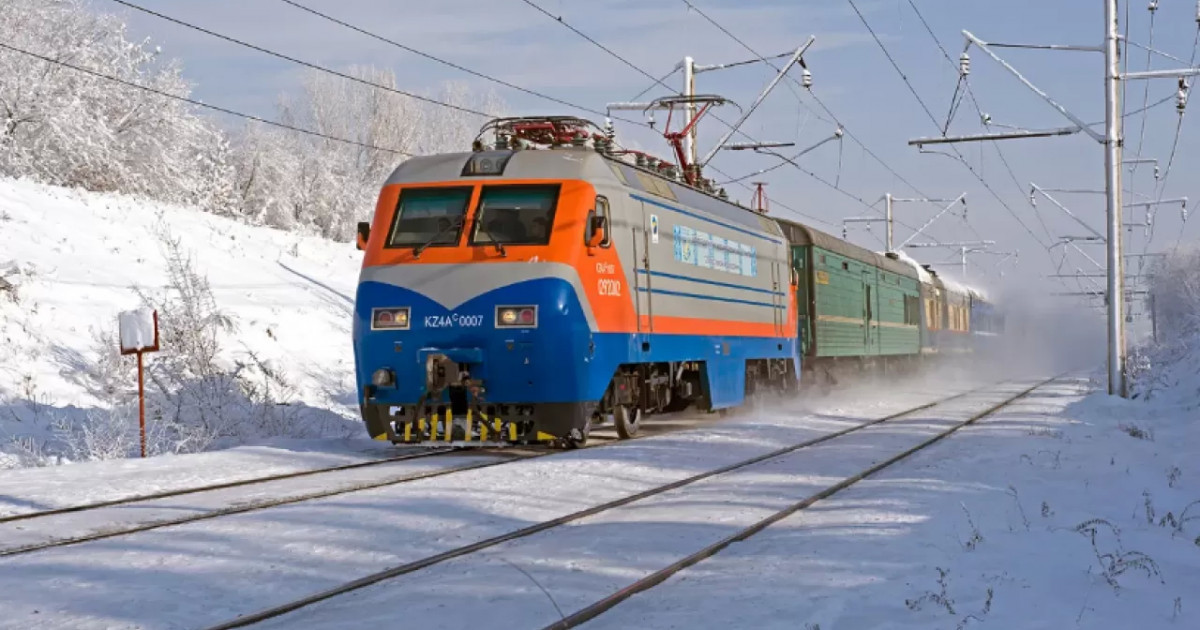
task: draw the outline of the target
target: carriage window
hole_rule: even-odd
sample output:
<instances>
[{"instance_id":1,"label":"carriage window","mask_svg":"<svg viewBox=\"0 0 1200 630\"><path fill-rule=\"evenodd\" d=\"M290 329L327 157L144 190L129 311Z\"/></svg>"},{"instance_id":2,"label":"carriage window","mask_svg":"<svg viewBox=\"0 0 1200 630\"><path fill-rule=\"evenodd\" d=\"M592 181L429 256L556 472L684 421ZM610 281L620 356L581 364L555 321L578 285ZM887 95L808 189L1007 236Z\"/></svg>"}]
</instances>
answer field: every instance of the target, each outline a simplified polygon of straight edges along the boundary
<instances>
[{"instance_id":1,"label":"carriage window","mask_svg":"<svg viewBox=\"0 0 1200 630\"><path fill-rule=\"evenodd\" d=\"M472 192L471 187L441 187L431 188L406 189L402 191L386 246L390 248L428 246L452 246L457 243L462 232L462 225Z\"/></svg>"},{"instance_id":2,"label":"carriage window","mask_svg":"<svg viewBox=\"0 0 1200 630\"><path fill-rule=\"evenodd\" d=\"M472 231L471 245L505 244L510 245L548 245L560 188L558 185L511 185L484 187Z\"/></svg>"}]
</instances>

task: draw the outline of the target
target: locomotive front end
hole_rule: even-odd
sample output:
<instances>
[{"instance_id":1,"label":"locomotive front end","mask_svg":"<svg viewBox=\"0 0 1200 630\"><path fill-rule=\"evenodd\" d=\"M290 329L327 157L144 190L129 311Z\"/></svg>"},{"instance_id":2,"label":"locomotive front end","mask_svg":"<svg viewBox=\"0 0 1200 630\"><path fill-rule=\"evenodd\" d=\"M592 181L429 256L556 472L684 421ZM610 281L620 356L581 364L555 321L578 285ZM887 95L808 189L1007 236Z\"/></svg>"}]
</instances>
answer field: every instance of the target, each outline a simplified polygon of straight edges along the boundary
<instances>
[{"instance_id":1,"label":"locomotive front end","mask_svg":"<svg viewBox=\"0 0 1200 630\"><path fill-rule=\"evenodd\" d=\"M382 190L373 225L360 229L360 246L366 254L357 293L354 334L359 403L367 430L373 438L392 442L467 445L562 442L582 443L594 405L586 404L594 317L582 296L573 258L585 247L586 231L608 227L589 218L596 193L586 181L495 177L512 156L509 151L421 158ZM464 176L480 171L481 179L445 178L449 168Z\"/></svg>"}]
</instances>

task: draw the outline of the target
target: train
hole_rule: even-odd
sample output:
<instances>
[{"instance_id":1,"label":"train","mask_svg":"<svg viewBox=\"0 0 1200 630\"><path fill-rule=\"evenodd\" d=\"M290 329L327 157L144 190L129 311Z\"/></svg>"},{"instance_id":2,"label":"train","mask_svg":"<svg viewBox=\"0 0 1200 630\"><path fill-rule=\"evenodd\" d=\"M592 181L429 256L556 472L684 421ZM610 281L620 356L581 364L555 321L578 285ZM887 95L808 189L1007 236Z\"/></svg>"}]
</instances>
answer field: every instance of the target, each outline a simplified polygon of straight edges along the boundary
<instances>
[{"instance_id":1,"label":"train","mask_svg":"<svg viewBox=\"0 0 1200 630\"><path fill-rule=\"evenodd\" d=\"M963 354L999 341L1004 313L981 292L956 284L900 254L872 252L807 226L743 207L692 167L681 168L647 154L618 148L611 127L568 116L497 118L484 126L469 151L413 157L400 164L382 186L371 221L358 224L356 241L364 256L355 298L352 334L360 411L369 437L398 444L493 445L548 444L571 449L585 444L593 427L611 424L621 438L635 437L647 416L693 408L719 414L741 406L759 391L795 393L807 382L835 382L840 370L916 365L932 356Z\"/></svg>"}]
</instances>

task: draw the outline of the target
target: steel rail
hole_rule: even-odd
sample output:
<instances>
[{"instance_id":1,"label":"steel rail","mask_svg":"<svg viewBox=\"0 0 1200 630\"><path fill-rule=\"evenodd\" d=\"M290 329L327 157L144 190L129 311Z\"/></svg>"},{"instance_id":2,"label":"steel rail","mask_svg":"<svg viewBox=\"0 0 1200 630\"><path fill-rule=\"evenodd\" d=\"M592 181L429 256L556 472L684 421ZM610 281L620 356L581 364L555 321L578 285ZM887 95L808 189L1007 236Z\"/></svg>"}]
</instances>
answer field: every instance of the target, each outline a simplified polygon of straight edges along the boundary
<instances>
[{"instance_id":1,"label":"steel rail","mask_svg":"<svg viewBox=\"0 0 1200 630\"><path fill-rule=\"evenodd\" d=\"M789 454L892 420L898 419L1000 385L995 383L976 388L795 444L702 473L652 488L641 492L539 523L377 572L302 598L206 628L206 630L228 630L250 626L371 585L418 571L443 562L523 538L704 480Z\"/></svg>"},{"instance_id":2,"label":"steel rail","mask_svg":"<svg viewBox=\"0 0 1200 630\"><path fill-rule=\"evenodd\" d=\"M396 462L431 457L456 452L452 450L432 450L427 452L413 453L376 460L346 464L322 468L285 473L208 485L191 487L71 506L10 515L0 517L0 524L117 506L134 503L239 487L322 474L375 466Z\"/></svg>"},{"instance_id":3,"label":"steel rail","mask_svg":"<svg viewBox=\"0 0 1200 630\"><path fill-rule=\"evenodd\" d=\"M220 508L185 517L156 521L23 545L0 549L0 559L55 548L101 540L221 517L396 485L514 462L545 457L562 451L546 450L525 451L527 447L519 445L511 447L441 450L406 455L384 460L351 464L312 471L304 471L203 487L69 507L1 518L0 524L10 522L86 511L185 495L251 485L402 461L451 454L505 456L497 461L490 461L351 485L340 488L308 493L280 499L272 499ZM628 441L597 436L592 436L585 448L601 448ZM641 439L649 435L643 435L632 439Z\"/></svg>"},{"instance_id":4,"label":"steel rail","mask_svg":"<svg viewBox=\"0 0 1200 630\"><path fill-rule=\"evenodd\" d=\"M335 489L324 490L295 496L230 506L183 517L150 522L122 528L103 530L83 535L63 538L0 549L0 559L45 550L112 538L232 515L380 488L500 465L512 462L545 457L555 451L547 451L540 453L518 455L493 461L478 462L471 464L357 484Z\"/></svg>"},{"instance_id":5,"label":"steel rail","mask_svg":"<svg viewBox=\"0 0 1200 630\"><path fill-rule=\"evenodd\" d=\"M657 586L681 571L717 554L734 543L743 541L761 532L770 526L835 494L937 443L956 432L1026 397L1034 391L1066 375L1060 374L1039 383L1002 402L995 405L912 447L785 508L648 576L643 578L589 606L546 626L543 630L562 630L576 627L599 616L633 596Z\"/></svg>"}]
</instances>

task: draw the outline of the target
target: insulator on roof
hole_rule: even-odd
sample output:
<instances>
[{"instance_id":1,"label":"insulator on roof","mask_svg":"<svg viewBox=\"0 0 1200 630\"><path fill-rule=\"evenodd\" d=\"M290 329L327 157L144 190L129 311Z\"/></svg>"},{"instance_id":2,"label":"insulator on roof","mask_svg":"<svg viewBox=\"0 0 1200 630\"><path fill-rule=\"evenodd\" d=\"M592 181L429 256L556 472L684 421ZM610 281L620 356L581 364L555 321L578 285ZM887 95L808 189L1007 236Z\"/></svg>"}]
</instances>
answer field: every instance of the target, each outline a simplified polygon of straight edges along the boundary
<instances>
[{"instance_id":1,"label":"insulator on roof","mask_svg":"<svg viewBox=\"0 0 1200 630\"><path fill-rule=\"evenodd\" d=\"M970 72L970 57L968 52L964 51L960 56L959 63L959 71L961 76L967 76Z\"/></svg>"}]
</instances>

